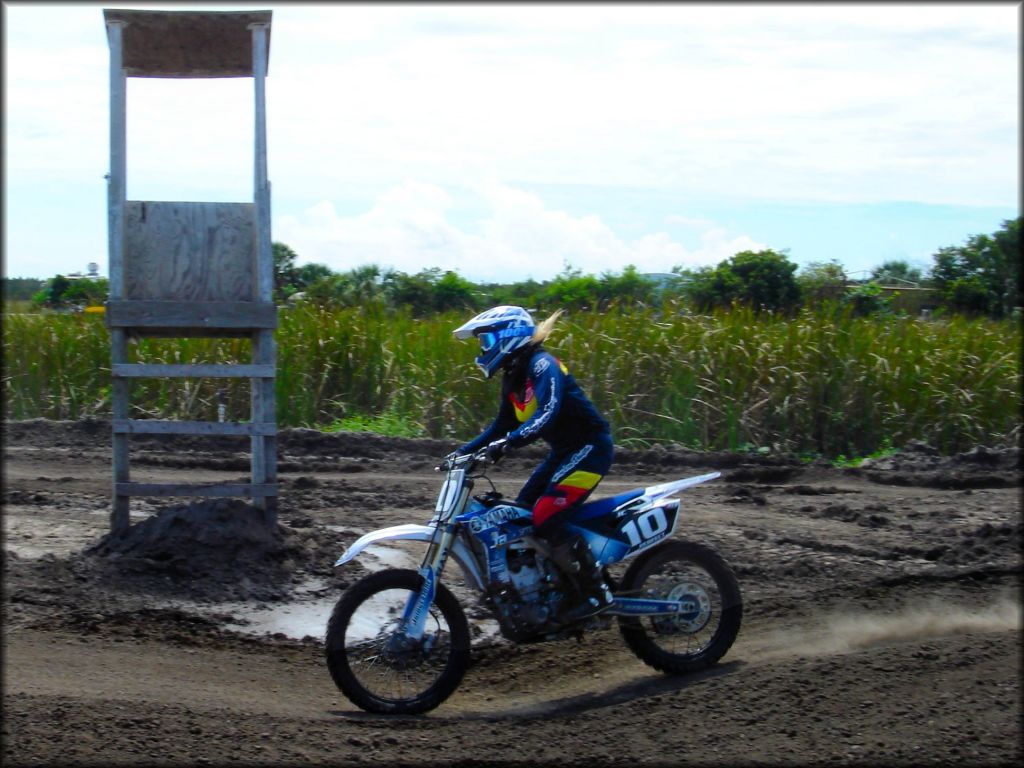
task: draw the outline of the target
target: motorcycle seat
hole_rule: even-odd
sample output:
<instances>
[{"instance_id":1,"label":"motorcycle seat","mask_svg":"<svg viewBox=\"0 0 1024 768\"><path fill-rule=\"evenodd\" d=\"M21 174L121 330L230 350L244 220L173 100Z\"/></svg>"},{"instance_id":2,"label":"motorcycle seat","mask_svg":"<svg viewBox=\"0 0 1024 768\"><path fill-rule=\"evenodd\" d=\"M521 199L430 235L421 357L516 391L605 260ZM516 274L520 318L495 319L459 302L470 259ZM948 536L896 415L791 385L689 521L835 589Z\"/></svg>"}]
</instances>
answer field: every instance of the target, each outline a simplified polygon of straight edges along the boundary
<instances>
[{"instance_id":1,"label":"motorcycle seat","mask_svg":"<svg viewBox=\"0 0 1024 768\"><path fill-rule=\"evenodd\" d=\"M617 495L588 502L581 507L579 513L576 518L580 520L592 519L606 515L619 506L627 502L640 496L644 493L644 489L637 488Z\"/></svg>"}]
</instances>

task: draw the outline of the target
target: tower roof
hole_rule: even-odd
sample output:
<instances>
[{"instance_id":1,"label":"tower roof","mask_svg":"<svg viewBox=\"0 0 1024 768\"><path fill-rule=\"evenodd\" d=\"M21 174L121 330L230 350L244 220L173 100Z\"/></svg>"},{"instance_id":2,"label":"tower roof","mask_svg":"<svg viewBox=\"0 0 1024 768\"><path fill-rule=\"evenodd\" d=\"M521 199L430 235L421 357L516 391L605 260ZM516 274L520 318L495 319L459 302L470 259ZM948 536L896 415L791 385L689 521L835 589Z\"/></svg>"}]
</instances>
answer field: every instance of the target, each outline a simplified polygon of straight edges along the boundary
<instances>
[{"instance_id":1,"label":"tower roof","mask_svg":"<svg viewBox=\"0 0 1024 768\"><path fill-rule=\"evenodd\" d=\"M271 11L218 12L198 11L149 11L104 9L105 22L124 22L122 61L126 75L136 77L193 78L232 77L253 76L252 34L250 24L267 24L268 57Z\"/></svg>"}]
</instances>

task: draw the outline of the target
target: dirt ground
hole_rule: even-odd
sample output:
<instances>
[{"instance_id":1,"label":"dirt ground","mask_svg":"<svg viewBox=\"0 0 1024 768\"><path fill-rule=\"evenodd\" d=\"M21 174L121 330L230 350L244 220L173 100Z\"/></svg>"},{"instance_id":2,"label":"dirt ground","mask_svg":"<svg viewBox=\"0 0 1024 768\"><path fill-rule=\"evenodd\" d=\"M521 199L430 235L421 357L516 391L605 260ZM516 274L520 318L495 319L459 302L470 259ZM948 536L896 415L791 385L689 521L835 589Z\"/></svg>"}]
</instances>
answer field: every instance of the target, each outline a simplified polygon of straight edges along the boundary
<instances>
[{"instance_id":1,"label":"dirt ground","mask_svg":"<svg viewBox=\"0 0 1024 768\"><path fill-rule=\"evenodd\" d=\"M415 550L384 549L337 570L332 563L358 535L382 526L429 519L440 480L432 466L452 445L441 442L285 429L279 439L280 501L277 531L263 530L255 510L241 500L132 499L132 528L123 538L108 537L111 469L109 422L6 422L3 437L3 761L5 765L452 764L608 765L1011 764L1021 760L1020 457L1017 448L984 447L947 457L920 443L854 470L772 456L700 453L673 448L621 451L598 496L719 469L722 478L684 492L679 536L712 544L734 565L745 599L744 623L734 647L715 668L687 677L663 677L632 656L614 628L576 640L518 647L479 629L470 670L454 696L427 716L390 718L361 713L334 688L323 661L322 635L331 606L347 585L372 569L410 560ZM248 478L248 458L244 438L132 438L132 480L206 482ZM533 448L510 458L491 473L499 489L513 495L539 454Z\"/></svg>"}]
</instances>

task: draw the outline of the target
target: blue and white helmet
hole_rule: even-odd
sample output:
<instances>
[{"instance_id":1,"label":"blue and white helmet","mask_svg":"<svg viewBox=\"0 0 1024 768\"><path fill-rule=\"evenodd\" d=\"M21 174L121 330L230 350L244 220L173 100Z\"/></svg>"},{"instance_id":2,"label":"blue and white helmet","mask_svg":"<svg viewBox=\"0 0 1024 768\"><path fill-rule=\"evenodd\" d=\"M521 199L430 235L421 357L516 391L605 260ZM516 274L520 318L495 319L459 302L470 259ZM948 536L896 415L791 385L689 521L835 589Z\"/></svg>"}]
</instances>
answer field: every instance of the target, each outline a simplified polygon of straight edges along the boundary
<instances>
[{"instance_id":1,"label":"blue and white helmet","mask_svg":"<svg viewBox=\"0 0 1024 768\"><path fill-rule=\"evenodd\" d=\"M499 306L482 312L452 332L459 339L466 339L474 335L480 342L480 354L475 358L475 362L487 378L491 378L511 354L528 344L535 332L535 324L529 312L519 306Z\"/></svg>"}]
</instances>

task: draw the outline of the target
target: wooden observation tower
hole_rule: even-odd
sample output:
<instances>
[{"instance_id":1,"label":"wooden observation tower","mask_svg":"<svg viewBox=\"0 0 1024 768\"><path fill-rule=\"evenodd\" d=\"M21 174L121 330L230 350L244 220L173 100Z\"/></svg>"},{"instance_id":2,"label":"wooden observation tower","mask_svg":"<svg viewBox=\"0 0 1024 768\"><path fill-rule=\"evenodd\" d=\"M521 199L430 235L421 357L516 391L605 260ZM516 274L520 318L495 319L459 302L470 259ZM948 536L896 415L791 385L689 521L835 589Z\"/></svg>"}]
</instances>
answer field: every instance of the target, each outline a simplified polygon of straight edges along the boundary
<instances>
[{"instance_id":1,"label":"wooden observation tower","mask_svg":"<svg viewBox=\"0 0 1024 768\"><path fill-rule=\"evenodd\" d=\"M249 496L271 524L276 520L276 424L275 391L277 310L273 300L273 272L267 163L265 81L268 66L271 12L136 11L104 9L110 57L110 171L108 179L109 295L106 317L111 337L113 476L112 532L128 528L131 496ZM252 203L127 201L126 197L126 77L191 78L253 77L255 85L254 193ZM138 483L130 481L130 437L137 434L237 435L251 438L251 482L208 485L181 483ZM246 423L130 419L130 382L141 377L188 377L249 378L251 386L251 419ZM232 364L149 364L128 362L128 337L251 337L252 362Z\"/></svg>"}]
</instances>

